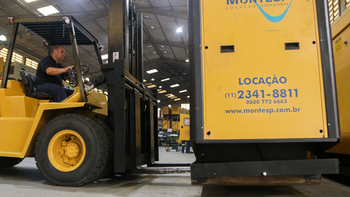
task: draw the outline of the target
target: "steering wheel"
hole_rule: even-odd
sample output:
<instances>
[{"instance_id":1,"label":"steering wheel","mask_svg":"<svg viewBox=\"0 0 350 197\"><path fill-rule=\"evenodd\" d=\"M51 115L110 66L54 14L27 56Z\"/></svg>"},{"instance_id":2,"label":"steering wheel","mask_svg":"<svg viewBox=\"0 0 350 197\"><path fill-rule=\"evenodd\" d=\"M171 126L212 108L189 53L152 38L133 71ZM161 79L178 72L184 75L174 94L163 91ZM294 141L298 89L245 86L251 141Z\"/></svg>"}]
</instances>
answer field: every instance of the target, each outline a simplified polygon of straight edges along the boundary
<instances>
[{"instance_id":1,"label":"steering wheel","mask_svg":"<svg viewBox=\"0 0 350 197\"><path fill-rule=\"evenodd\" d=\"M86 74L86 72L87 74L89 70L89 66L87 65L80 65L80 67L82 75Z\"/></svg>"},{"instance_id":2,"label":"steering wheel","mask_svg":"<svg viewBox=\"0 0 350 197\"><path fill-rule=\"evenodd\" d=\"M76 69L74 67L69 69L68 70L68 75L69 85L72 87L76 87L78 85L78 81L76 73ZM89 69L89 66L85 65L80 65L81 70L81 74L83 75L87 73L88 73Z\"/></svg>"}]
</instances>

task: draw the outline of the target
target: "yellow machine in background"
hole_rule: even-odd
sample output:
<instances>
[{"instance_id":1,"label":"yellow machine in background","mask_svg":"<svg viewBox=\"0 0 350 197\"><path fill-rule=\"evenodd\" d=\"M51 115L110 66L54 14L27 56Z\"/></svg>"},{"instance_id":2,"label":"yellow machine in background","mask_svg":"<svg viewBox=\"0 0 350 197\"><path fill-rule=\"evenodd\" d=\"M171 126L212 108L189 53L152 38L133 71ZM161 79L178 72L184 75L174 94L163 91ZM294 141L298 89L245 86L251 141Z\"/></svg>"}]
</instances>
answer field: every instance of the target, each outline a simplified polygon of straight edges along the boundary
<instances>
[{"instance_id":1,"label":"yellow machine in background","mask_svg":"<svg viewBox=\"0 0 350 197\"><path fill-rule=\"evenodd\" d=\"M316 159L318 155L339 142L338 116L333 63L331 48L331 36L327 12L328 1L322 0L298 1L294 0L274 1L222 1L203 0L199 1L189 1L189 36L191 87L191 142L197 159L191 166L191 174L192 184L244 185L309 184L319 183L322 174L338 172L337 159Z\"/></svg>"},{"instance_id":2,"label":"yellow machine in background","mask_svg":"<svg viewBox=\"0 0 350 197\"><path fill-rule=\"evenodd\" d=\"M162 110L162 116L163 114L162 121L162 125L163 131L167 131L171 132L178 133L179 129L179 115L181 112L181 108L177 106L172 106L171 108L169 107L163 107Z\"/></svg>"},{"instance_id":3,"label":"yellow machine in background","mask_svg":"<svg viewBox=\"0 0 350 197\"><path fill-rule=\"evenodd\" d=\"M4 60L3 62L4 58L2 57L0 57L0 72L2 72L4 63ZM1 74L2 76L2 73Z\"/></svg>"},{"instance_id":4,"label":"yellow machine in background","mask_svg":"<svg viewBox=\"0 0 350 197\"><path fill-rule=\"evenodd\" d=\"M162 127L163 131L166 131L171 128L171 112L169 108L170 107L163 107L162 110L163 108L162 113L163 111L162 123Z\"/></svg>"},{"instance_id":5,"label":"yellow machine in background","mask_svg":"<svg viewBox=\"0 0 350 197\"><path fill-rule=\"evenodd\" d=\"M330 149L326 152L327 157L334 157L339 158L340 164L340 174L344 174L350 176L350 77L349 79L350 73L350 10L349 8L332 24L333 46L334 59L335 67L339 110L339 116L341 136L341 143ZM345 6L339 9L345 9Z\"/></svg>"},{"instance_id":6,"label":"yellow machine in background","mask_svg":"<svg viewBox=\"0 0 350 197\"><path fill-rule=\"evenodd\" d=\"M180 142L185 141L189 141L190 139L190 115L188 114L180 114L179 127L179 140Z\"/></svg>"},{"instance_id":7,"label":"yellow machine in background","mask_svg":"<svg viewBox=\"0 0 350 197\"><path fill-rule=\"evenodd\" d=\"M179 126L180 121L180 117L181 109L179 106L172 106L171 111L171 127L173 132L178 133L179 133L180 129L180 124Z\"/></svg>"},{"instance_id":8,"label":"yellow machine in background","mask_svg":"<svg viewBox=\"0 0 350 197\"><path fill-rule=\"evenodd\" d=\"M165 107L163 107L163 130L166 133L161 135L161 138L164 137L164 142L166 147L166 151L174 150L179 151L180 151L179 147L183 140L184 141L189 141L190 139L190 115L188 114L182 114L184 113L189 112L185 110L178 106L172 106L171 108ZM164 124L170 125L170 127L165 126ZM168 130L164 130L165 128ZM166 114L164 114L165 111Z\"/></svg>"}]
</instances>

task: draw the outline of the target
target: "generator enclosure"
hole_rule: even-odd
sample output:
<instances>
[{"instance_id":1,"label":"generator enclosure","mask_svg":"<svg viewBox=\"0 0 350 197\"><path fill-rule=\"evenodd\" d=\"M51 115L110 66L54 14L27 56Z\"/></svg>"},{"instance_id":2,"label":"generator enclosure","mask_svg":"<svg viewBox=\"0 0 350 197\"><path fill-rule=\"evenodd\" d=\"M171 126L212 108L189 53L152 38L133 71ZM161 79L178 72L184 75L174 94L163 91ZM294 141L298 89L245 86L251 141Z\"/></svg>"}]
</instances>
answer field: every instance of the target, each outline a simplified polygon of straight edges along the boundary
<instances>
[{"instance_id":1,"label":"generator enclosure","mask_svg":"<svg viewBox=\"0 0 350 197\"><path fill-rule=\"evenodd\" d=\"M298 1L288 0L281 1L255 0L224 0L218 1L202 0L200 1L189 1L189 8L191 103L191 138L197 161L191 166L191 176L193 184L250 184L268 183L279 184L288 184L309 182L320 174L337 172L336 160L316 160L316 155L339 143L339 129L336 92L333 63L332 44L328 15L327 0ZM236 182L227 177L248 177L256 181ZM294 176L289 180L275 178L282 176ZM282 164L288 171L278 168ZM219 180L218 177L224 177L225 181Z\"/></svg>"},{"instance_id":2,"label":"generator enclosure","mask_svg":"<svg viewBox=\"0 0 350 197\"><path fill-rule=\"evenodd\" d=\"M345 175L350 176L350 109L349 111L350 103L349 99L350 95L349 87L350 81L350 38L350 9L348 8L341 16L339 19L332 24L333 49L334 55L335 72L336 76L337 90L339 110L339 117L341 136L341 143L330 149L324 155L328 157L339 158L340 166L340 173Z\"/></svg>"},{"instance_id":3,"label":"generator enclosure","mask_svg":"<svg viewBox=\"0 0 350 197\"><path fill-rule=\"evenodd\" d=\"M179 141L189 141L190 139L190 115L188 114L180 114L179 127Z\"/></svg>"}]
</instances>

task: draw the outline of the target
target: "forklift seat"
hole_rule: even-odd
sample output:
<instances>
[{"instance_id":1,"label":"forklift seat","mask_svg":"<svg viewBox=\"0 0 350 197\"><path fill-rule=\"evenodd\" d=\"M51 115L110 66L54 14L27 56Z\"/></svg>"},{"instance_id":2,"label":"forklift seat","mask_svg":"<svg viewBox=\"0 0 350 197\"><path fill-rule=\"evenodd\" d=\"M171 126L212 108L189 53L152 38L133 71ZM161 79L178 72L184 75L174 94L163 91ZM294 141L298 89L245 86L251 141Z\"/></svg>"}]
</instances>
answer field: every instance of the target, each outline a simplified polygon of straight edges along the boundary
<instances>
[{"instance_id":1,"label":"forklift seat","mask_svg":"<svg viewBox=\"0 0 350 197\"><path fill-rule=\"evenodd\" d=\"M20 70L20 73L25 90L25 94L26 96L38 99L47 99L51 100L53 99L51 96L44 92L36 92L34 86L34 81L35 75L31 73L27 73L23 70Z\"/></svg>"}]
</instances>

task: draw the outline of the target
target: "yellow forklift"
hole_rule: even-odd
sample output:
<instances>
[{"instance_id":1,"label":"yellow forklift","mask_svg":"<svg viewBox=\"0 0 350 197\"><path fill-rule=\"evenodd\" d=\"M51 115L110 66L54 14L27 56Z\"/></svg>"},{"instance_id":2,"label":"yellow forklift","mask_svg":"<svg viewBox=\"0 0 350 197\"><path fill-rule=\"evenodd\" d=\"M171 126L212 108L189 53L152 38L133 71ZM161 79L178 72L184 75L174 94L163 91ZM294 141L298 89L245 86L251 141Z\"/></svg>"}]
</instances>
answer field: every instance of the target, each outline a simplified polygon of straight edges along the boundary
<instances>
[{"instance_id":1,"label":"yellow forklift","mask_svg":"<svg viewBox=\"0 0 350 197\"><path fill-rule=\"evenodd\" d=\"M327 0L298 1L294 0L274 1L244 1L230 0L224 1L200 0L198 1L189 1L189 38L190 63L191 123L190 134L196 160L191 166L191 176L192 184L213 185L270 185L315 184L320 183L321 174L331 174L339 172L337 159L318 159L319 154L339 143L340 135L330 27L329 22Z\"/></svg>"},{"instance_id":2,"label":"yellow forklift","mask_svg":"<svg viewBox=\"0 0 350 197\"><path fill-rule=\"evenodd\" d=\"M0 136L0 167L10 167L16 165L26 157L35 157L37 167L43 176L52 184L66 186L81 186L97 180L111 173L136 173L143 170L137 167L144 164L155 166L154 161L158 161L156 93L149 90L141 83L143 78L142 14L137 14L130 0L109 1L110 14L109 19L109 36L108 47L109 63L103 65L98 40L72 16L55 16L35 18L8 18L9 25L13 26L8 48L7 61L4 65L0 91L0 123L1 127ZM8 80L12 54L15 48L16 38L19 27L24 28L48 43L48 54L50 54L50 46L58 44L64 46L71 45L74 59L74 69L70 73L70 82L76 86L75 93L62 102L52 102L50 97L44 93L36 92L33 88L32 75L22 70L22 81ZM101 68L101 75L93 81L92 86L85 86L83 82L83 75L87 67L80 64L79 47L83 45L93 47L96 53L96 57ZM108 103L105 95L97 92L93 88L103 84L108 88Z\"/></svg>"}]
</instances>

